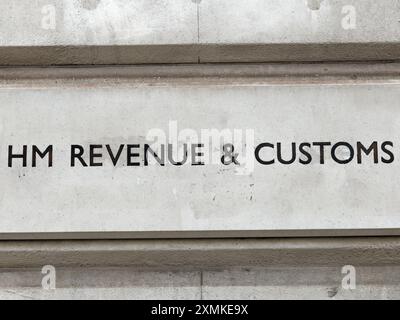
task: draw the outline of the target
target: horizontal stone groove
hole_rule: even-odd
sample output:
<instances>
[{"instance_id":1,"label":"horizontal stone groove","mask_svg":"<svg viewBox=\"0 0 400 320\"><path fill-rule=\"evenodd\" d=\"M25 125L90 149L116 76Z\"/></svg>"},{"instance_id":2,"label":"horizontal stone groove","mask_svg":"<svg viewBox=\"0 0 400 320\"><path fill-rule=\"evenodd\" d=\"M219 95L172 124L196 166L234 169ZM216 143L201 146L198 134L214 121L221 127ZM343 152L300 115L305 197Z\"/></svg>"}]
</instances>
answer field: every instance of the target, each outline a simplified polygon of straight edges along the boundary
<instances>
[{"instance_id":1,"label":"horizontal stone groove","mask_svg":"<svg viewBox=\"0 0 400 320\"><path fill-rule=\"evenodd\" d=\"M262 44L195 44L169 45L148 45L82 46L0 46L0 66L23 66L76 65L115 65L148 64L223 63L252 63L275 62L316 62L339 61L398 61L400 57L400 42L390 42L388 43L318 43Z\"/></svg>"}]
</instances>

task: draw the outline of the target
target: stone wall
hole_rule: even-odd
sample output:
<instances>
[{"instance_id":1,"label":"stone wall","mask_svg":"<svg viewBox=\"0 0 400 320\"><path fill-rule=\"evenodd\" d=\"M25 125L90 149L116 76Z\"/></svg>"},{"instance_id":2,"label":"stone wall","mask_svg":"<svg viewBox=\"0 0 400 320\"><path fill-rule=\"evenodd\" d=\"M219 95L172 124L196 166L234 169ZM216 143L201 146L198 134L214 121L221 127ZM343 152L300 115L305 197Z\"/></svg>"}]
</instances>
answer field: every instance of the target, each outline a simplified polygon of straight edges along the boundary
<instances>
[{"instance_id":1,"label":"stone wall","mask_svg":"<svg viewBox=\"0 0 400 320\"><path fill-rule=\"evenodd\" d=\"M297 83L318 85L339 84L350 87L364 83L386 85L399 83L400 29L399 16L400 2L395 0L368 1L364 0L246 0L137 0L26 0L12 1L0 0L0 89L27 90L33 86L45 90L73 87L100 87L105 84L119 85L153 83L175 86L189 82L199 85L231 85L253 82L283 85ZM367 230L343 233L339 231L302 234L300 239L294 234L276 233L267 238L258 233L204 234L194 239L192 234L178 233L165 235L147 234L136 240L123 233L70 234L66 233L26 235L2 232L0 244L0 299L101 299L254 299L363 299L370 298L387 299L400 298L399 230L389 228L379 237ZM47 265L54 266L56 273L56 290L43 288L42 268ZM343 287L344 265L355 267L357 288L351 290Z\"/></svg>"}]
</instances>

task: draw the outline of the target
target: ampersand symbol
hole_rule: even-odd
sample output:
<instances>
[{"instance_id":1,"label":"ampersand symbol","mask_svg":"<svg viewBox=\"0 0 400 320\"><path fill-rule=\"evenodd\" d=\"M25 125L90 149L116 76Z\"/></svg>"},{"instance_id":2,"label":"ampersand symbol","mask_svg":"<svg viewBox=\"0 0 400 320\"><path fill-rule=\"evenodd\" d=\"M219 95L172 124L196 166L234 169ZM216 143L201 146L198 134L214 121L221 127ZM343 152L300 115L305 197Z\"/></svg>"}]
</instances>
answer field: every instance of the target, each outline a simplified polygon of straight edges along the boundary
<instances>
[{"instance_id":1,"label":"ampersand symbol","mask_svg":"<svg viewBox=\"0 0 400 320\"><path fill-rule=\"evenodd\" d=\"M221 160L222 164L227 165L229 165L233 163L237 165L239 165L239 163L237 160L238 153L234 153L234 148L233 144L224 144L223 147L223 155L221 158Z\"/></svg>"}]
</instances>

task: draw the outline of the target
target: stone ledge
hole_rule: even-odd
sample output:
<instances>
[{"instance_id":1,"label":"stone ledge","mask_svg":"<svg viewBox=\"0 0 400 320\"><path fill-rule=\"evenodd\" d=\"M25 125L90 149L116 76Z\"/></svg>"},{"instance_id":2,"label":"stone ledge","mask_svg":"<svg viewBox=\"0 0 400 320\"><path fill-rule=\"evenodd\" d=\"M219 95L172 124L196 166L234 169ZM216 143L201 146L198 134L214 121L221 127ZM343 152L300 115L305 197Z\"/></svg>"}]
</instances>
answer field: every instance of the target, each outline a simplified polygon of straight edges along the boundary
<instances>
[{"instance_id":1,"label":"stone ledge","mask_svg":"<svg viewBox=\"0 0 400 320\"><path fill-rule=\"evenodd\" d=\"M280 63L246 64L206 64L202 65L194 64L166 65L118 66L89 66L73 67L69 66L39 67L0 67L0 85L7 85L50 85L57 81L57 85L80 84L84 82L92 82L97 85L105 85L121 84L129 82L147 84L161 83L197 84L208 84L213 85L217 83L225 84L246 82L251 83L256 82L277 83L284 82L288 83L305 82L327 82L349 81L356 83L364 81L388 80L397 80L400 76L400 62L347 62L345 63Z\"/></svg>"},{"instance_id":2,"label":"stone ledge","mask_svg":"<svg viewBox=\"0 0 400 320\"><path fill-rule=\"evenodd\" d=\"M189 270L199 268L208 269L241 266L263 267L268 266L339 266L348 264L359 265L395 265L400 263L400 237L372 237L370 238L334 238L260 239L232 239L132 240L41 241L0 241L0 268L36 267L48 264L59 266L131 266L164 270L169 269Z\"/></svg>"}]
</instances>

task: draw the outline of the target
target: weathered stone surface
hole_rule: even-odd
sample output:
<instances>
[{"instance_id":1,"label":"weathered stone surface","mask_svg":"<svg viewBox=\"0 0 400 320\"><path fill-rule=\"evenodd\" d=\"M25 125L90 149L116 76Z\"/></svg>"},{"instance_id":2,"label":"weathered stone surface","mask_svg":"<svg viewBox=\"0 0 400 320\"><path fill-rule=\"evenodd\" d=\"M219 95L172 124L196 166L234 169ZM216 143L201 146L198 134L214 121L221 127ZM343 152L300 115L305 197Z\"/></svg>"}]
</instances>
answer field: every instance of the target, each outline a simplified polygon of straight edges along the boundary
<instances>
[{"instance_id":1,"label":"weathered stone surface","mask_svg":"<svg viewBox=\"0 0 400 320\"><path fill-rule=\"evenodd\" d=\"M264 239L144 240L36 241L0 242L0 299L396 299L400 298L399 271L399 238L378 238L325 238L303 239ZM54 266L55 290L47 290L42 285L43 276L42 269L46 265ZM344 266L353 266L355 271L355 288L350 289L343 286L342 281L346 274L342 273Z\"/></svg>"},{"instance_id":2,"label":"weathered stone surface","mask_svg":"<svg viewBox=\"0 0 400 320\"><path fill-rule=\"evenodd\" d=\"M397 117L398 84L394 79L372 83L367 81L288 83L248 78L236 83L234 79L217 86L186 80L184 84L149 83L101 81L64 83L51 80L22 86L5 81L0 91L2 124L1 131L1 172L2 177L0 213L2 237L97 237L224 236L224 230L227 236L364 235L397 234L400 223L398 218L399 206L396 192L399 182L397 178L398 162L385 163L381 160L389 155L379 148L378 163L374 163L373 155L362 155L362 163L358 164L356 156L349 164L338 164L327 150L325 164L319 162L319 147L312 147L313 162L304 166L298 159L289 166L276 162L273 166L256 164L254 171L242 176L235 166L213 165L176 167L169 165L162 167L158 165L129 167L119 164L114 167L104 151L103 167L70 167L70 144L81 144L86 150L90 144L110 144L114 148L120 144L145 144L148 130L156 128L168 129L169 121L177 121L179 129L251 129L255 129L255 143L283 143L286 158L292 142L346 141L353 145L360 141L368 146L373 142L393 141L393 154L397 160ZM12 144L16 153L25 145L37 144L40 148L54 144L54 167L46 167L47 159L32 169L30 156L27 167L22 167L22 159L14 159L12 168L7 167L7 147ZM349 158L345 150L336 156Z\"/></svg>"},{"instance_id":3,"label":"weathered stone surface","mask_svg":"<svg viewBox=\"0 0 400 320\"><path fill-rule=\"evenodd\" d=\"M246 1L234 0L211 1L206 0L201 2L200 9L200 41L207 43L248 44L277 43L342 43L399 42L400 38L399 18L396 13L400 8L399 2L395 0L384 0L379 2L351 0L289 0L283 1L275 0L271 1L255 0Z\"/></svg>"},{"instance_id":4,"label":"weathered stone surface","mask_svg":"<svg viewBox=\"0 0 400 320\"><path fill-rule=\"evenodd\" d=\"M161 0L150 1L142 0L137 1L121 0L114 1L106 0L39 0L35 1L24 0L16 2L1 1L0 6L2 18L0 24L1 29L0 46L107 46L130 45L168 45L191 44L197 41L197 22L196 5L189 1L179 0L175 1Z\"/></svg>"},{"instance_id":5,"label":"weathered stone surface","mask_svg":"<svg viewBox=\"0 0 400 320\"><path fill-rule=\"evenodd\" d=\"M1 300L24 299L30 300L49 299L126 299L209 300L239 299L243 300L252 299L361 299L398 299L400 295L400 287L398 276L400 270L399 266L355 266L355 288L351 289L343 286L342 266L332 267L307 267L299 266L272 268L256 268L249 266L232 269L212 270L202 270L200 266L196 272L139 270L130 267L108 268L55 268L55 289L50 289L43 288L41 282L44 276L41 272L41 267L30 269L16 269L0 270L0 296Z\"/></svg>"},{"instance_id":6,"label":"weathered stone surface","mask_svg":"<svg viewBox=\"0 0 400 320\"><path fill-rule=\"evenodd\" d=\"M398 18L399 4L397 0L365 1L331 0L243 1L181 0L169 1L89 0L38 1L22 0L12 2L0 1L0 65L130 64L157 63L241 62L357 60L399 60L400 31Z\"/></svg>"}]
</instances>

